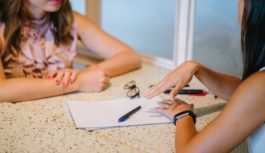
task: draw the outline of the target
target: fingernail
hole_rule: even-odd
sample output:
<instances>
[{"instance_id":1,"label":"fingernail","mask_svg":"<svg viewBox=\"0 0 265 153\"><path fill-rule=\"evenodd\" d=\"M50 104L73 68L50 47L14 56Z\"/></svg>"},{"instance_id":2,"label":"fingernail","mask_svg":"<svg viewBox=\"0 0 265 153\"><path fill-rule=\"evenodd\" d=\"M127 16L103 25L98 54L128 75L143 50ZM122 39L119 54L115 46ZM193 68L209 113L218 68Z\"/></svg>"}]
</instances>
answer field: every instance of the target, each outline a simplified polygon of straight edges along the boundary
<instances>
[{"instance_id":1,"label":"fingernail","mask_svg":"<svg viewBox=\"0 0 265 153\"><path fill-rule=\"evenodd\" d=\"M56 80L56 84L59 85L60 84L59 80Z\"/></svg>"},{"instance_id":2,"label":"fingernail","mask_svg":"<svg viewBox=\"0 0 265 153\"><path fill-rule=\"evenodd\" d=\"M70 79L70 83L73 83L75 81L72 79Z\"/></svg>"},{"instance_id":3,"label":"fingernail","mask_svg":"<svg viewBox=\"0 0 265 153\"><path fill-rule=\"evenodd\" d=\"M64 82L63 85L63 87L67 87L68 85L69 84Z\"/></svg>"}]
</instances>

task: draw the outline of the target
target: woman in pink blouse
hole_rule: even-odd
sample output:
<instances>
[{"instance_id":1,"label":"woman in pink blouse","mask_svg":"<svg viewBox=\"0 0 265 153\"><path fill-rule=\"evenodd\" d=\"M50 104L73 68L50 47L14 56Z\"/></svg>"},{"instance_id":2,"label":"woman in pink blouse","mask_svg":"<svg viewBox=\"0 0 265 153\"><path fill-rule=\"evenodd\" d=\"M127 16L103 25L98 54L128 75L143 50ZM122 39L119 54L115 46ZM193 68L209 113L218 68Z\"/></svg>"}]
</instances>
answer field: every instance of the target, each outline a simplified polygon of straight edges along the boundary
<instances>
[{"instance_id":1,"label":"woman in pink blouse","mask_svg":"<svg viewBox=\"0 0 265 153\"><path fill-rule=\"evenodd\" d=\"M133 50L123 43L107 34L85 17L72 11L69 0L16 0L8 1L0 0L0 52L1 56L0 65L0 102L15 102L53 96L76 91L87 92L98 92L108 87L110 77L122 74L128 72L141 66L141 62L140 58ZM105 59L103 62L79 71L72 68L73 60L76 54L76 47L78 39L82 41L88 49L94 52Z\"/></svg>"}]
</instances>

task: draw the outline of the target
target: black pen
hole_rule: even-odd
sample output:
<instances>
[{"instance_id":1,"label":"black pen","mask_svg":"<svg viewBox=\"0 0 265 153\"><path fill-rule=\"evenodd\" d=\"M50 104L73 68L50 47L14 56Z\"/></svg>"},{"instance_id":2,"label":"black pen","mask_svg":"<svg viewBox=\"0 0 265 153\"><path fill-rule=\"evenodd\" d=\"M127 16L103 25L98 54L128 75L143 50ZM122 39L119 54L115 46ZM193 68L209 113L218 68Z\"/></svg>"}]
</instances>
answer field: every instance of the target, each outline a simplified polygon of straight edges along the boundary
<instances>
[{"instance_id":1,"label":"black pen","mask_svg":"<svg viewBox=\"0 0 265 153\"><path fill-rule=\"evenodd\" d=\"M170 94L168 93L172 92L170 91L176 87L175 86L171 87L171 88L164 91L165 94ZM190 85L188 84L186 84L185 87L190 87Z\"/></svg>"},{"instance_id":2,"label":"black pen","mask_svg":"<svg viewBox=\"0 0 265 153\"><path fill-rule=\"evenodd\" d=\"M141 106L139 106L135 108L121 117L119 118L118 122L122 122L126 120L132 115L141 109Z\"/></svg>"},{"instance_id":3,"label":"black pen","mask_svg":"<svg viewBox=\"0 0 265 153\"><path fill-rule=\"evenodd\" d=\"M181 89L183 90L179 90L178 93L179 94L190 95L203 96L207 94L208 93L203 90L199 89ZM171 91L171 89L169 89L163 92L166 94L169 94Z\"/></svg>"},{"instance_id":4,"label":"black pen","mask_svg":"<svg viewBox=\"0 0 265 153\"><path fill-rule=\"evenodd\" d=\"M181 89L183 90L179 90L178 94L200 94L204 92L203 90L199 89Z\"/></svg>"}]
</instances>

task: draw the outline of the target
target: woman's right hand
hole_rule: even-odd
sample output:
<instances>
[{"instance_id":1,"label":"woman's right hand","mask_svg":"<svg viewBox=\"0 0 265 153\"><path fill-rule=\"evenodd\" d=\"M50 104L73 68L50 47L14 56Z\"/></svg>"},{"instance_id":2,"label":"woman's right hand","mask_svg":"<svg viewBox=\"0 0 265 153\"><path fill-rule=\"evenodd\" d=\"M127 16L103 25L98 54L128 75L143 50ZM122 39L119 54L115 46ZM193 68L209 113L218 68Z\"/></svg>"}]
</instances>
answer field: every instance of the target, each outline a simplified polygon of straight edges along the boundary
<instances>
[{"instance_id":1,"label":"woman's right hand","mask_svg":"<svg viewBox=\"0 0 265 153\"><path fill-rule=\"evenodd\" d=\"M196 73L198 65L199 65L197 62L193 61L188 61L182 64L173 71L168 74L164 79L157 84L151 88L145 93L145 97L149 99L162 93L166 90L174 86L176 86L171 90L170 94L173 99L175 99L175 97L178 93L179 90L185 87L185 85L189 83L195 73Z\"/></svg>"},{"instance_id":2,"label":"woman's right hand","mask_svg":"<svg viewBox=\"0 0 265 153\"><path fill-rule=\"evenodd\" d=\"M110 86L110 78L103 70L97 69L86 69L79 73L79 74L76 81L77 86L78 90L78 91L85 92L98 92L103 90Z\"/></svg>"}]
</instances>

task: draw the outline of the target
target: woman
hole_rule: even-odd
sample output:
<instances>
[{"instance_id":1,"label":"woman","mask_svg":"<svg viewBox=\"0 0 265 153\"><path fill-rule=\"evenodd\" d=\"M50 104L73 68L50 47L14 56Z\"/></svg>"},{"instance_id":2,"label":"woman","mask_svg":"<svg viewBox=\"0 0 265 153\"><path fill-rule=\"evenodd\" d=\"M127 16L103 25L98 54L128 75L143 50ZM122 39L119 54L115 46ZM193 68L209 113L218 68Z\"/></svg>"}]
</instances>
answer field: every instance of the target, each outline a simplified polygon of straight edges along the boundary
<instances>
[{"instance_id":1,"label":"woman","mask_svg":"<svg viewBox=\"0 0 265 153\"><path fill-rule=\"evenodd\" d=\"M144 96L151 98L161 93L166 89L176 84L176 87L170 92L173 100L180 89L184 87L189 82L194 75L211 91L218 96L228 100L227 105L220 115L200 132L195 129L195 117L193 113L193 107L179 99L175 99L174 102L167 100L161 102L158 111L174 119L176 124L176 140L175 138L176 150L179 153L222 153L230 151L250 136L249 149L249 153L260 153L265 151L265 128L264 124L265 118L265 103L264 99L265 91L265 61L265 0L239 0L239 16L241 23L241 34L244 70L242 79L213 71L194 61L190 61L186 62L169 74L159 83L148 91Z\"/></svg>"},{"instance_id":2,"label":"woman","mask_svg":"<svg viewBox=\"0 0 265 153\"><path fill-rule=\"evenodd\" d=\"M108 87L110 77L116 76L140 67L141 63L140 57L130 48L118 40L105 33L85 17L72 11L69 0L14 0L10 1L0 0L0 51L1 55L0 68L0 102L15 102L53 96L76 91L87 92L98 92ZM78 71L72 68L73 59L76 54L76 44L78 39L82 41L88 49L94 52L105 59L105 61L87 68L81 71Z\"/></svg>"}]
</instances>

